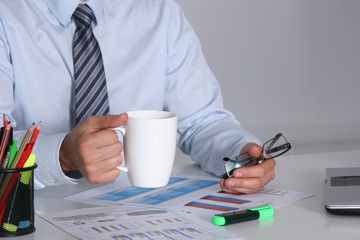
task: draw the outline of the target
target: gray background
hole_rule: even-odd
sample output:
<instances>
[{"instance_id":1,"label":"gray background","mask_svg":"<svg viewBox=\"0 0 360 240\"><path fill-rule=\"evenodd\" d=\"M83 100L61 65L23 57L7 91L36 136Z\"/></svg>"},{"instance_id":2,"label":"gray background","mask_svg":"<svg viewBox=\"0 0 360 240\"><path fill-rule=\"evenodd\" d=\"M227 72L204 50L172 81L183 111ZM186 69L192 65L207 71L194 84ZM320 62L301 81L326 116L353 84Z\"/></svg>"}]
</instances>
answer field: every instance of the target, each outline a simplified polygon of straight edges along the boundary
<instances>
[{"instance_id":1,"label":"gray background","mask_svg":"<svg viewBox=\"0 0 360 240\"><path fill-rule=\"evenodd\" d=\"M360 80L360 0L176 0L184 9L185 14L199 36L207 61L220 82L225 107L233 112L244 127L264 141L281 131L293 143L294 149L291 153L301 153L351 149L360 147Z\"/></svg>"}]
</instances>

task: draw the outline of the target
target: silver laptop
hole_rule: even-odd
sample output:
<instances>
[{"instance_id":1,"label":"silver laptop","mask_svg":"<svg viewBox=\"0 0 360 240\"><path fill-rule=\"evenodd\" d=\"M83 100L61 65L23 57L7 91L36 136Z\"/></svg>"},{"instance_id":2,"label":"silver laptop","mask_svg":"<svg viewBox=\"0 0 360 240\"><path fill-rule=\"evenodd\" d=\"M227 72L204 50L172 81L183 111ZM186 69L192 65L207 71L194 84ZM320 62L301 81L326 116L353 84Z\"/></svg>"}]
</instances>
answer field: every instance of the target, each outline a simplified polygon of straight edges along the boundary
<instances>
[{"instance_id":1,"label":"silver laptop","mask_svg":"<svg viewBox=\"0 0 360 240\"><path fill-rule=\"evenodd\" d=\"M331 213L338 214L360 214L360 168L326 168L326 179L324 197L324 202L326 210Z\"/></svg>"}]
</instances>

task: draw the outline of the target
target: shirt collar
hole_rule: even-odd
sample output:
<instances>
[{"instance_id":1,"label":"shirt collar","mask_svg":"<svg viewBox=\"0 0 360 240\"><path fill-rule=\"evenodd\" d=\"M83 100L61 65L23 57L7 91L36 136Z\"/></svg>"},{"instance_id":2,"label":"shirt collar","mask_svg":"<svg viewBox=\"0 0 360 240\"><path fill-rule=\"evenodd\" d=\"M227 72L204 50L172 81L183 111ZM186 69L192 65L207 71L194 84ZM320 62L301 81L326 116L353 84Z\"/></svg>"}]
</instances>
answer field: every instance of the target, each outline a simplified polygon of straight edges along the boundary
<instances>
[{"instance_id":1,"label":"shirt collar","mask_svg":"<svg viewBox=\"0 0 360 240\"><path fill-rule=\"evenodd\" d=\"M45 2L49 9L54 15L62 25L66 26L66 25L70 24L72 15L78 5L80 1L78 0L42 0ZM102 21L103 17L103 0L89 0L85 3L90 6L94 13L96 18L96 22Z\"/></svg>"}]
</instances>

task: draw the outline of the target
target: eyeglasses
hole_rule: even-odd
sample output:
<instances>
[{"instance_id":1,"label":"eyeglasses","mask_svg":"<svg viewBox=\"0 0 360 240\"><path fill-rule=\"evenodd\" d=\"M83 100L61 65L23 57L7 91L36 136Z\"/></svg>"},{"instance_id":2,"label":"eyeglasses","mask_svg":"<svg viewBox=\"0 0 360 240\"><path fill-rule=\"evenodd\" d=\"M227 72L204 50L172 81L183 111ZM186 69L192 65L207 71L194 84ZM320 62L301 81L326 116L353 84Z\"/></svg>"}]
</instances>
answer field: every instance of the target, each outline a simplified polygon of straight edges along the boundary
<instances>
[{"instance_id":1,"label":"eyeglasses","mask_svg":"<svg viewBox=\"0 0 360 240\"><path fill-rule=\"evenodd\" d=\"M281 133L277 133L275 137L269 140L263 144L260 157L258 158L253 157L246 153L241 154L231 159L226 157L222 160L226 161L224 165L225 169L225 173L222 178L226 179L232 177L233 177L233 171L238 168L247 166L251 166L256 165L262 162L270 159L275 158L285 153L291 149L291 145Z\"/></svg>"}]
</instances>

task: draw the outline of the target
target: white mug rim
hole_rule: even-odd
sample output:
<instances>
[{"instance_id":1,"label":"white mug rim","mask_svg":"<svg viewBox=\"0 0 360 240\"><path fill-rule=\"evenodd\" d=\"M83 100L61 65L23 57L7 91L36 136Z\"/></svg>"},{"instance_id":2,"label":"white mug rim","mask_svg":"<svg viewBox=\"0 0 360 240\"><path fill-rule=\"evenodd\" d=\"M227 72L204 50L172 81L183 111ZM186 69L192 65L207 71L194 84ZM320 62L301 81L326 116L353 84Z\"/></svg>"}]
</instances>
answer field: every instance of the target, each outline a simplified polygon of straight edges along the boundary
<instances>
[{"instance_id":1,"label":"white mug rim","mask_svg":"<svg viewBox=\"0 0 360 240\"><path fill-rule=\"evenodd\" d=\"M174 113L168 111L154 110L137 110L135 111L131 111L127 112L129 118L140 119L168 119L173 118L178 116Z\"/></svg>"}]
</instances>

